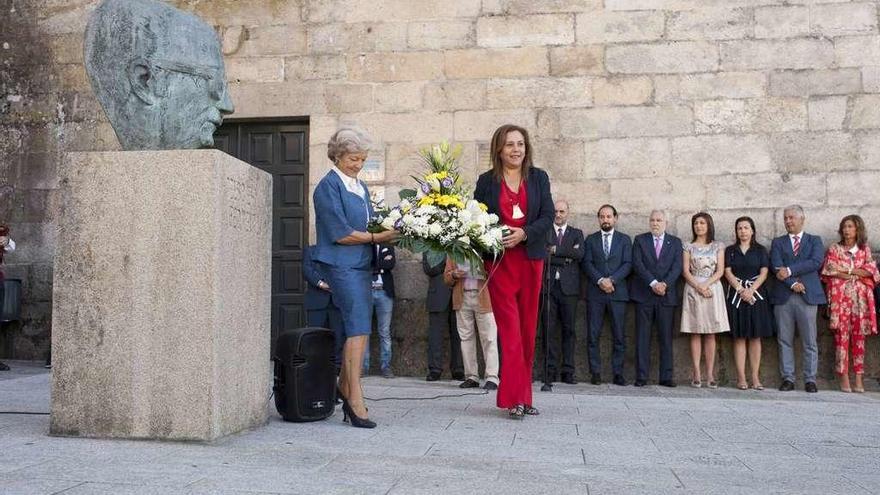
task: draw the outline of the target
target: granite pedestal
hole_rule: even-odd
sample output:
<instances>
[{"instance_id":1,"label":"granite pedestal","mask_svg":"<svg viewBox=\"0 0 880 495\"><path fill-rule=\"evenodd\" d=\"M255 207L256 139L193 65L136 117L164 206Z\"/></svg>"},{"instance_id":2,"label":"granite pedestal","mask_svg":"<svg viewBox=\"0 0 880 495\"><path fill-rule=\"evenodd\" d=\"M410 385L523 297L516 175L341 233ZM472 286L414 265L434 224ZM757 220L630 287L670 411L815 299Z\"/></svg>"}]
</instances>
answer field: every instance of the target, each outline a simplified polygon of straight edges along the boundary
<instances>
[{"instance_id":1,"label":"granite pedestal","mask_svg":"<svg viewBox=\"0 0 880 495\"><path fill-rule=\"evenodd\" d=\"M55 261L52 340L53 366L50 434L66 436L208 441L265 423L270 389L270 341L272 182L270 175L217 150L70 153L60 171L62 190Z\"/></svg>"}]
</instances>

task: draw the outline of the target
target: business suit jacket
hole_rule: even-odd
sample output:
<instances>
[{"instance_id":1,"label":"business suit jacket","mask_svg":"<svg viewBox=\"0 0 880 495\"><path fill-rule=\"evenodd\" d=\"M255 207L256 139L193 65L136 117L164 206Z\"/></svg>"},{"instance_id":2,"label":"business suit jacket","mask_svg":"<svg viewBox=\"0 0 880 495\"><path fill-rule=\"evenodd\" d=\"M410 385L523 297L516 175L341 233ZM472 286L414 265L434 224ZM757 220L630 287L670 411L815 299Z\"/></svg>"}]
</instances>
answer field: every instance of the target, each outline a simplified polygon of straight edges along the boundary
<instances>
[{"instance_id":1,"label":"business suit jacket","mask_svg":"<svg viewBox=\"0 0 880 495\"><path fill-rule=\"evenodd\" d=\"M787 234L776 238L772 241L770 254L771 262L771 269L774 276L774 282L770 292L770 304L781 305L786 303L793 292L790 287L798 281L804 284L806 291L803 296L805 302L811 305L826 304L826 296L820 281L819 272L824 259L825 248L820 237L805 232L802 237L798 256L794 255L791 240ZM787 266L791 271L791 276L782 282L775 279L775 269Z\"/></svg>"},{"instance_id":2,"label":"business suit jacket","mask_svg":"<svg viewBox=\"0 0 880 495\"><path fill-rule=\"evenodd\" d=\"M451 292L451 288L446 284L443 277L446 264L445 259L434 267L428 264L426 255L423 254L422 262L423 270L429 277L429 285L426 300L426 307L428 312L442 312L450 310Z\"/></svg>"},{"instance_id":3,"label":"business suit jacket","mask_svg":"<svg viewBox=\"0 0 880 495\"><path fill-rule=\"evenodd\" d=\"M559 284L562 294L568 296L576 296L580 294L581 279L580 264L585 252L583 232L579 229L567 226L560 244L556 245L556 227L554 224L547 236L547 246L556 246L556 254L549 255L549 263L545 268L547 272L545 279L550 281L542 287L545 292L555 279L555 272L559 271Z\"/></svg>"},{"instance_id":4,"label":"business suit jacket","mask_svg":"<svg viewBox=\"0 0 880 495\"><path fill-rule=\"evenodd\" d=\"M527 235L526 248L528 258L534 260L541 260L546 258L546 234L551 229L555 213L550 187L549 178L546 172L536 167L532 167L526 180L528 200L528 205L526 215L526 224L523 228ZM500 180L496 178L491 170L479 176L473 195L475 199L487 205L489 212L500 216L500 206L499 201L501 189Z\"/></svg>"},{"instance_id":5,"label":"business suit jacket","mask_svg":"<svg viewBox=\"0 0 880 495\"><path fill-rule=\"evenodd\" d=\"M602 239L602 231L600 230L588 236L585 241L585 253L581 263L581 267L587 277L587 299L595 301L605 299L624 303L630 299L626 280L631 271L632 265L632 243L629 236L615 230L611 240L611 246L609 257L605 258ZM614 285L615 289L611 294L607 294L598 287L598 281L602 278L610 278Z\"/></svg>"},{"instance_id":6,"label":"business suit jacket","mask_svg":"<svg viewBox=\"0 0 880 495\"><path fill-rule=\"evenodd\" d=\"M308 246L303 249L303 260L302 264L303 274L307 282L307 285L304 297L304 309L308 311L323 310L332 305L332 293L318 287L319 281L323 280L326 282L327 280L313 259L314 246Z\"/></svg>"},{"instance_id":7,"label":"business suit jacket","mask_svg":"<svg viewBox=\"0 0 880 495\"><path fill-rule=\"evenodd\" d=\"M654 236L650 231L636 236L634 240L632 254L632 267L633 275L630 279L630 298L637 303L651 303L655 302L665 306L676 306L680 304L680 299L677 295L677 284L682 272L683 254L683 247L680 239L668 233L665 234L659 258L655 255L654 244ZM654 280L666 283L667 289L665 296L660 296L654 293L649 284Z\"/></svg>"},{"instance_id":8,"label":"business suit jacket","mask_svg":"<svg viewBox=\"0 0 880 495\"><path fill-rule=\"evenodd\" d=\"M395 298L394 282L394 278L391 270L395 267L396 261L395 247L385 244L381 244L377 246L373 246L373 267L374 275L373 279L375 279L375 275L380 269L382 272L383 289L389 297Z\"/></svg>"}]
</instances>

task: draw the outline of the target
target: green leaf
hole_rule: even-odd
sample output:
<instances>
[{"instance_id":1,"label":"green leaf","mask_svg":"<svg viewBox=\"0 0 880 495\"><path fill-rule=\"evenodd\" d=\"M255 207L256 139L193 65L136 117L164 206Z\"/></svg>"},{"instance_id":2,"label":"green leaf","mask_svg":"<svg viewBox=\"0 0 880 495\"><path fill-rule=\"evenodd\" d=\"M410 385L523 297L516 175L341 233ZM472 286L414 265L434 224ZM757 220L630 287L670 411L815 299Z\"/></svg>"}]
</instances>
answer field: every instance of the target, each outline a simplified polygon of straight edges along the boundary
<instances>
[{"instance_id":1,"label":"green leaf","mask_svg":"<svg viewBox=\"0 0 880 495\"><path fill-rule=\"evenodd\" d=\"M398 195L400 200L408 199L412 199L416 197L417 195L417 191L413 189L404 189L400 190Z\"/></svg>"}]
</instances>

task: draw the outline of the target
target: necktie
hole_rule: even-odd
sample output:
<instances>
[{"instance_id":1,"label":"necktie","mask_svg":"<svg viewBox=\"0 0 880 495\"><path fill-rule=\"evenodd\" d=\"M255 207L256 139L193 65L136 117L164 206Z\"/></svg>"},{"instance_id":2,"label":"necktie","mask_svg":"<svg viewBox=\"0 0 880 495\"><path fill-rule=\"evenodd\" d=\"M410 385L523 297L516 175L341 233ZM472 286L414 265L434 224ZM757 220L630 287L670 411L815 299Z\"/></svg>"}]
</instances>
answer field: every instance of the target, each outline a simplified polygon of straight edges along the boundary
<instances>
[{"instance_id":1,"label":"necktie","mask_svg":"<svg viewBox=\"0 0 880 495\"><path fill-rule=\"evenodd\" d=\"M608 233L604 233L603 236L603 249L605 257L608 258L610 253L610 234Z\"/></svg>"},{"instance_id":2,"label":"necktie","mask_svg":"<svg viewBox=\"0 0 880 495\"><path fill-rule=\"evenodd\" d=\"M800 247L800 236L795 235L797 236L794 236L793 248L793 252L794 256L798 256L799 251Z\"/></svg>"},{"instance_id":3,"label":"necktie","mask_svg":"<svg viewBox=\"0 0 880 495\"><path fill-rule=\"evenodd\" d=\"M660 257L661 247L660 237L655 237L654 240L655 257L659 260Z\"/></svg>"},{"instance_id":4,"label":"necktie","mask_svg":"<svg viewBox=\"0 0 880 495\"><path fill-rule=\"evenodd\" d=\"M563 236L563 232L562 228L558 228L557 232L556 243L557 247L561 246L561 244Z\"/></svg>"}]
</instances>

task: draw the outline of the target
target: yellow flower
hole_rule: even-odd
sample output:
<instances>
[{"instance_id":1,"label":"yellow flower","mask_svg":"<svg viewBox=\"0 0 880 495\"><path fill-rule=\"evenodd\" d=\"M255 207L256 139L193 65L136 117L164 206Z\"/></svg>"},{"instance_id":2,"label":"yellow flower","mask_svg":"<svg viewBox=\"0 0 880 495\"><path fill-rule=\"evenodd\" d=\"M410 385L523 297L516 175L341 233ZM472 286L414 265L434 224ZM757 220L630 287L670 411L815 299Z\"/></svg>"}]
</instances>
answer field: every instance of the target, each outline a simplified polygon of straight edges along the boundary
<instances>
[{"instance_id":1,"label":"yellow flower","mask_svg":"<svg viewBox=\"0 0 880 495\"><path fill-rule=\"evenodd\" d=\"M435 200L434 201L433 195L423 196L419 201L419 206L430 205L434 204Z\"/></svg>"},{"instance_id":2,"label":"yellow flower","mask_svg":"<svg viewBox=\"0 0 880 495\"><path fill-rule=\"evenodd\" d=\"M477 204L479 205L479 207L482 211L486 212L488 209L487 205L481 202Z\"/></svg>"}]
</instances>

